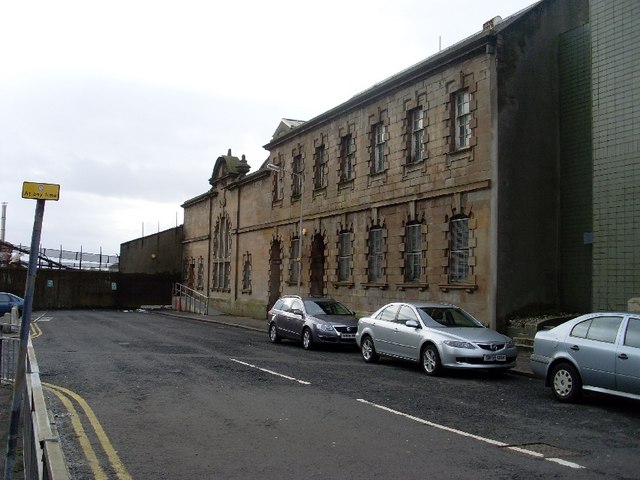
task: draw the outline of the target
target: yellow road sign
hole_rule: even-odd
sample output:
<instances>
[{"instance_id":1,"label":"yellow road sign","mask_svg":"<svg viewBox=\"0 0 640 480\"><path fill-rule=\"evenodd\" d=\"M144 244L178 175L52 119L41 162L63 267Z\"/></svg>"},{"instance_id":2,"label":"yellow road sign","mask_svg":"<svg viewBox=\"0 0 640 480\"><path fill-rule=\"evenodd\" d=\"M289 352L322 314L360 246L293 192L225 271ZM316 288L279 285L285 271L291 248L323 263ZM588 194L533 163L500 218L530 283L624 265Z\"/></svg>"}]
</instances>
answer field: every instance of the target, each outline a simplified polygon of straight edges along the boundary
<instances>
[{"instance_id":1,"label":"yellow road sign","mask_svg":"<svg viewBox=\"0 0 640 480\"><path fill-rule=\"evenodd\" d=\"M56 184L29 182L23 182L22 194L22 198L31 199L53 200L57 201L59 198L60 185Z\"/></svg>"}]
</instances>

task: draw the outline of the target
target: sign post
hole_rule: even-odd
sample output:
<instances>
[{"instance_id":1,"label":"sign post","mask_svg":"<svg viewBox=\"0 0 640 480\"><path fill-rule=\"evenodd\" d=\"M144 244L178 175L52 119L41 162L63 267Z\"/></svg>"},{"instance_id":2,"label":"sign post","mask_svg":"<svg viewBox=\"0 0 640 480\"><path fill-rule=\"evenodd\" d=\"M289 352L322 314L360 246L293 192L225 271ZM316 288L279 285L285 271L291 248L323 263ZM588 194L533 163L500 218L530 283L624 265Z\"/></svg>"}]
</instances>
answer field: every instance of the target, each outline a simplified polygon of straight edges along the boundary
<instances>
[{"instance_id":1,"label":"sign post","mask_svg":"<svg viewBox=\"0 0 640 480\"><path fill-rule=\"evenodd\" d=\"M29 253L29 261L25 288L24 303L20 333L20 343L13 394L12 408L4 476L5 480L12 480L15 465L20 416L26 377L26 361L36 276L38 252L40 241L46 200L59 200L60 185L30 182L23 182L22 198L37 199L31 245Z\"/></svg>"}]
</instances>

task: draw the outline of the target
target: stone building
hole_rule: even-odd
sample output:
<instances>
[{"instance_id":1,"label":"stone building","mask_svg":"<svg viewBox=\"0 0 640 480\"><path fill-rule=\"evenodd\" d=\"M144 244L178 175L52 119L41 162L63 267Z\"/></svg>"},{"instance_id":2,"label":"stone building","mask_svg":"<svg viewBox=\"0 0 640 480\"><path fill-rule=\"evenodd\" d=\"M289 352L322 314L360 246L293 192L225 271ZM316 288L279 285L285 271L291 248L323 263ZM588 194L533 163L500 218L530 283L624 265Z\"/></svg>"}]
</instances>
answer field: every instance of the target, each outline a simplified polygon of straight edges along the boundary
<instances>
[{"instance_id":1,"label":"stone building","mask_svg":"<svg viewBox=\"0 0 640 480\"><path fill-rule=\"evenodd\" d=\"M360 313L370 312L389 301L404 299L444 301L460 305L491 326L503 329L508 316L549 308L590 309L592 299L579 286L590 283L590 277L575 278L572 273L591 269L590 212L580 210L577 224L566 221L573 212L565 208L589 202L591 147L589 2L585 0L544 0L504 20L497 17L487 22L480 32L374 86L308 121L283 119L267 146L268 159L252 174L245 159L228 154L215 160L209 191L184 203L183 282L210 297L217 309L261 317L282 293L332 296ZM567 155L580 172L575 182L563 159ZM571 141L584 147L571 149Z\"/></svg>"}]
</instances>

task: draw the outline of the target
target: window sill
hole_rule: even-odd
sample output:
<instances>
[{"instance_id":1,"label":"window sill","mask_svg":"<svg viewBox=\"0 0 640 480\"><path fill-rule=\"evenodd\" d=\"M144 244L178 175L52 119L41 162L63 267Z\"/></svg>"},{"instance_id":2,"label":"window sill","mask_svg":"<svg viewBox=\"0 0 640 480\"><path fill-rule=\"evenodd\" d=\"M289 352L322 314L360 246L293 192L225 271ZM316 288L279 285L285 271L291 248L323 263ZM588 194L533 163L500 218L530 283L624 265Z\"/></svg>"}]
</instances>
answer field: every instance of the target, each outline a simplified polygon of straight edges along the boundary
<instances>
[{"instance_id":1,"label":"window sill","mask_svg":"<svg viewBox=\"0 0 640 480\"><path fill-rule=\"evenodd\" d=\"M369 282L367 283L363 283L362 285L365 290L371 288L377 288L381 290L385 290L389 287L387 283L377 282Z\"/></svg>"},{"instance_id":2,"label":"window sill","mask_svg":"<svg viewBox=\"0 0 640 480\"><path fill-rule=\"evenodd\" d=\"M344 180L340 180L342 181L338 182L338 190L348 189L349 188L353 189L354 179L352 178L353 179Z\"/></svg>"},{"instance_id":3,"label":"window sill","mask_svg":"<svg viewBox=\"0 0 640 480\"><path fill-rule=\"evenodd\" d=\"M288 280L288 281L284 282L289 286L297 286L298 284L297 280L293 281ZM302 284L304 283L300 282L300 286L304 285Z\"/></svg>"},{"instance_id":4,"label":"window sill","mask_svg":"<svg viewBox=\"0 0 640 480\"><path fill-rule=\"evenodd\" d=\"M424 291L428 289L428 284L426 283L402 283L397 285L397 289L401 291L403 291L407 289L419 289L420 291Z\"/></svg>"},{"instance_id":5,"label":"window sill","mask_svg":"<svg viewBox=\"0 0 640 480\"><path fill-rule=\"evenodd\" d=\"M334 288L338 288L342 287L349 288L349 289L353 288L355 284L352 282L346 282L343 281L339 282L334 282L333 284Z\"/></svg>"},{"instance_id":6,"label":"window sill","mask_svg":"<svg viewBox=\"0 0 640 480\"><path fill-rule=\"evenodd\" d=\"M252 290L250 289L242 289L241 293L244 294L251 294Z\"/></svg>"},{"instance_id":7,"label":"window sill","mask_svg":"<svg viewBox=\"0 0 640 480\"><path fill-rule=\"evenodd\" d=\"M470 161L473 159L472 154L473 147L470 146L447 152L447 157L448 162L460 160L466 160Z\"/></svg>"},{"instance_id":8,"label":"window sill","mask_svg":"<svg viewBox=\"0 0 640 480\"><path fill-rule=\"evenodd\" d=\"M479 288L474 284L440 284L439 287L442 292L447 292L450 290L464 290L468 293L472 293Z\"/></svg>"}]
</instances>

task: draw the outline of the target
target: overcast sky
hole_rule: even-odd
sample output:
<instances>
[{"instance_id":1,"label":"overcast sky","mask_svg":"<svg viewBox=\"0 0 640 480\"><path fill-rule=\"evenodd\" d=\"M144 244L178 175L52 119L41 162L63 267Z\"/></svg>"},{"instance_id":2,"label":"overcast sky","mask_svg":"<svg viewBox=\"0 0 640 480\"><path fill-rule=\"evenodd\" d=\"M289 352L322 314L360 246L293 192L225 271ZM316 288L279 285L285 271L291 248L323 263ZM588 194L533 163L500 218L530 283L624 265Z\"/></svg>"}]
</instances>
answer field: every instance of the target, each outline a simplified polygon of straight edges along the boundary
<instances>
[{"instance_id":1,"label":"overcast sky","mask_svg":"<svg viewBox=\"0 0 640 480\"><path fill-rule=\"evenodd\" d=\"M30 245L36 201L21 198L22 181L60 184L60 200L46 202L41 246L118 255L121 243L182 224L182 202L207 191L215 159L230 149L235 156L245 154L253 172L269 156L262 146L269 142L281 118L308 120L341 103L370 86L434 54L481 30L484 22L498 15L504 18L532 4L534 0L325 0L311 3L298 0L257 0L213 1L181 0L2 1L0 10L0 201L7 202L5 241Z\"/></svg>"}]
</instances>

